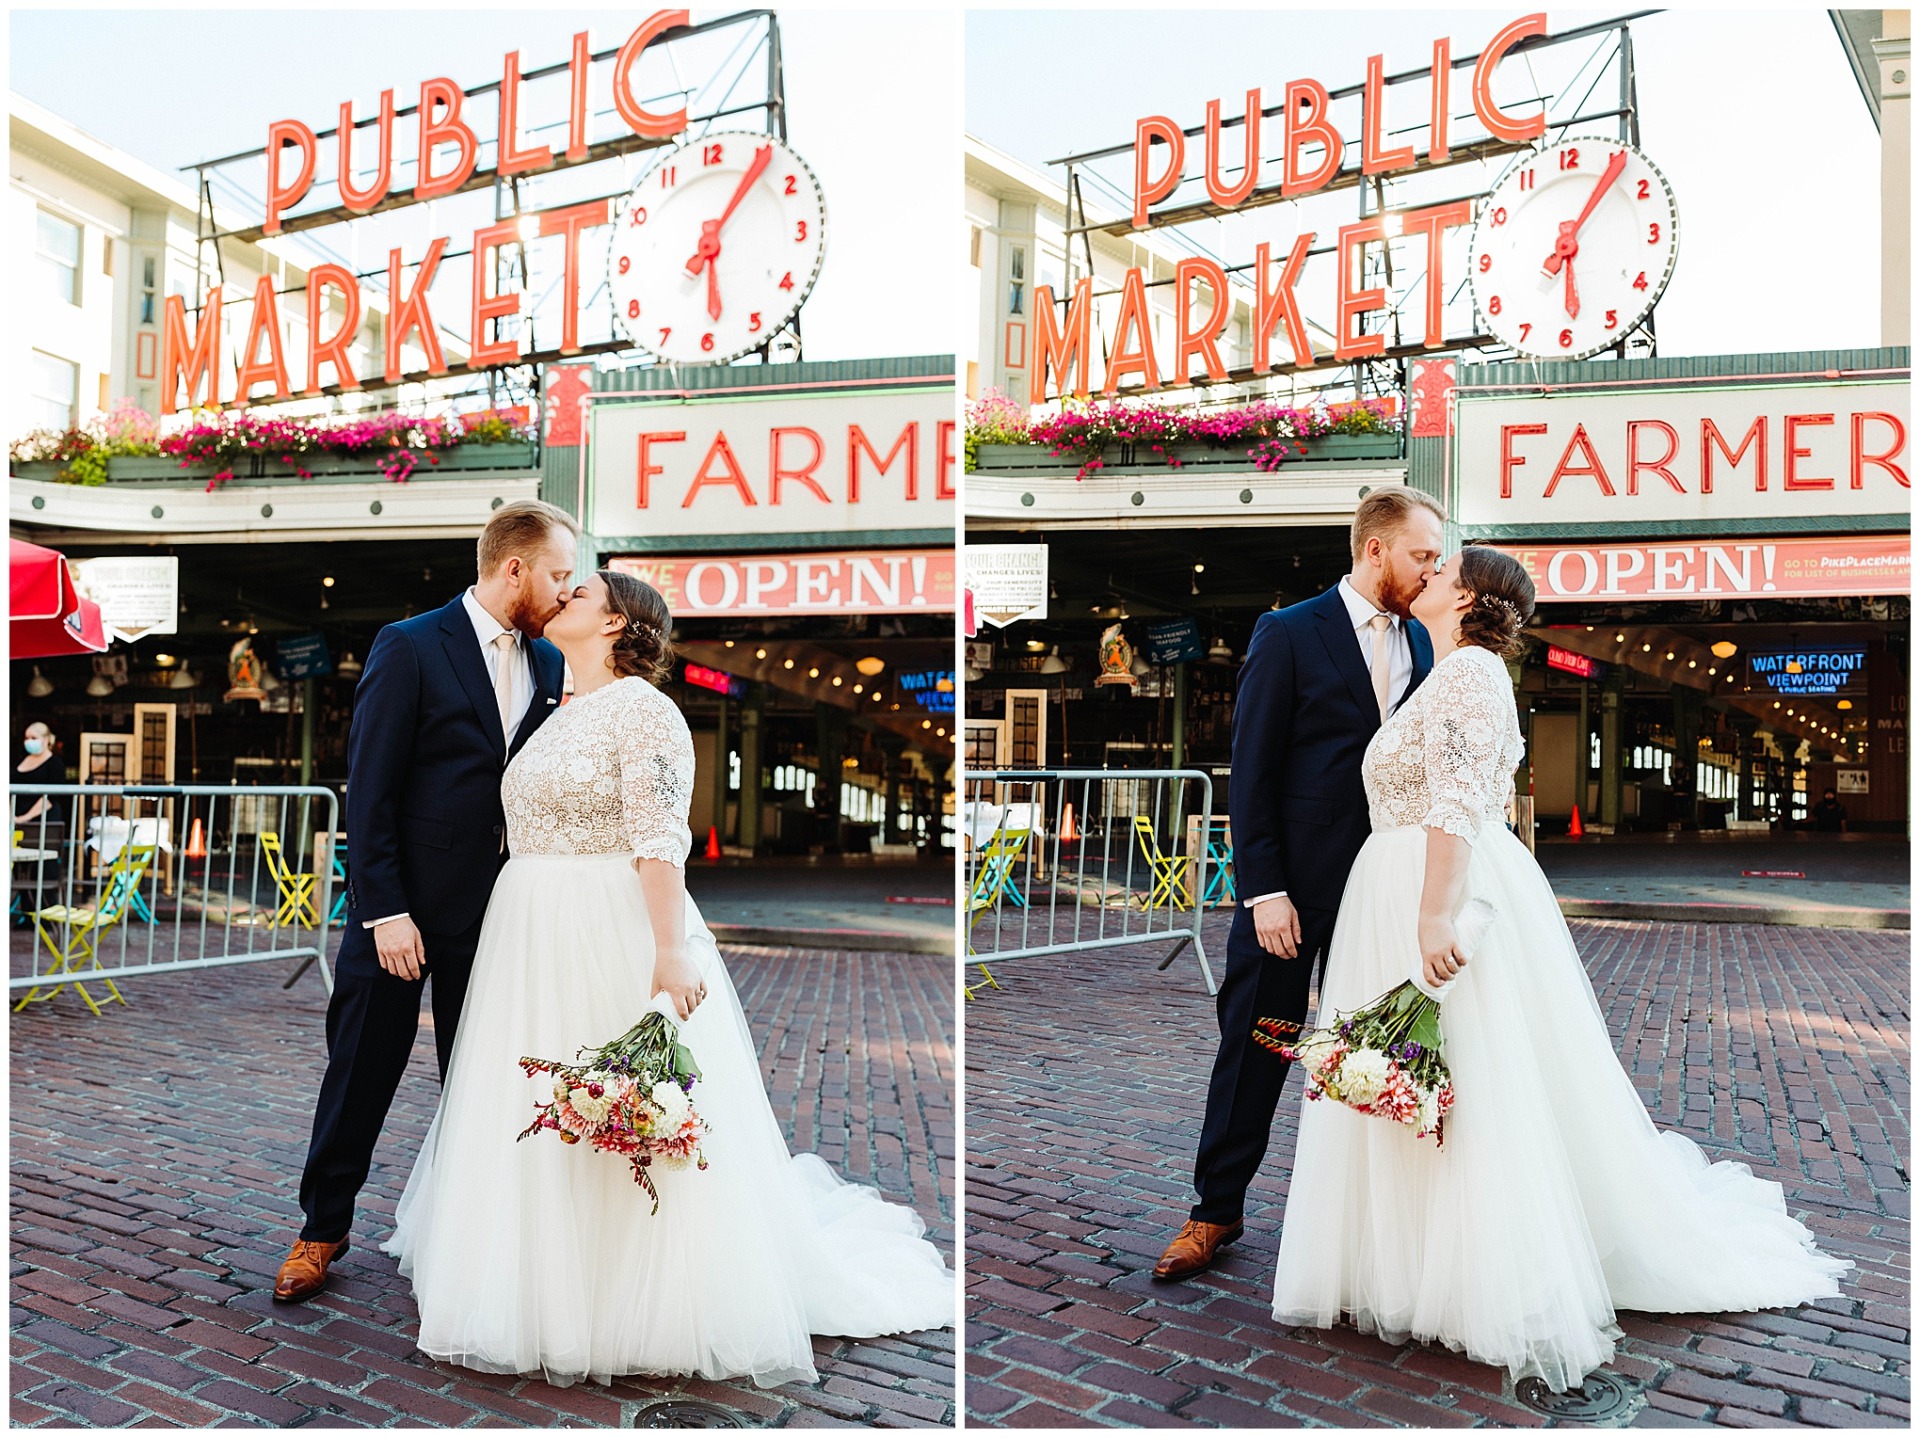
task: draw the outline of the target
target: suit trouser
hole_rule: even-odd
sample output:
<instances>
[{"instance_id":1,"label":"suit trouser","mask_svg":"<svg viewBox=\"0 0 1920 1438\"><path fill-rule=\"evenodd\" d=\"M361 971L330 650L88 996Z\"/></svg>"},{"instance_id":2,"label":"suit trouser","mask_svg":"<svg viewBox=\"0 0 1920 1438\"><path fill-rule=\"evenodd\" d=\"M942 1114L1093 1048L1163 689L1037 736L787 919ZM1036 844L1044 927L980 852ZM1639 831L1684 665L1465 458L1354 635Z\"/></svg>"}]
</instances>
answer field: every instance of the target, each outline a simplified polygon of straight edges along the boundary
<instances>
[{"instance_id":1,"label":"suit trouser","mask_svg":"<svg viewBox=\"0 0 1920 1438\"><path fill-rule=\"evenodd\" d=\"M430 976L435 1044L441 1078L444 1084L481 928L481 919L457 935L421 931L427 962L424 978L409 982L380 968L371 932L351 920L339 954L326 1024L329 1059L317 1102L312 1138L300 1186L300 1202L307 1218L300 1238L331 1243L345 1237L351 1226L357 1195L368 1177L373 1153L417 1036L422 992Z\"/></svg>"},{"instance_id":2,"label":"suit trouser","mask_svg":"<svg viewBox=\"0 0 1920 1438\"><path fill-rule=\"evenodd\" d=\"M1253 1039L1256 1022L1275 1021L1280 1038L1295 1039L1305 1021L1315 967L1322 965L1337 915L1331 910L1300 908L1301 939L1297 957L1288 960L1260 948L1250 910L1243 906L1235 914L1228 940L1226 973L1216 999L1222 1038L1210 1080L1206 1111L1196 1158L1195 1188L1199 1198L1190 1217L1223 1225L1241 1218L1246 1191L1263 1160L1289 1062Z\"/></svg>"}]
</instances>

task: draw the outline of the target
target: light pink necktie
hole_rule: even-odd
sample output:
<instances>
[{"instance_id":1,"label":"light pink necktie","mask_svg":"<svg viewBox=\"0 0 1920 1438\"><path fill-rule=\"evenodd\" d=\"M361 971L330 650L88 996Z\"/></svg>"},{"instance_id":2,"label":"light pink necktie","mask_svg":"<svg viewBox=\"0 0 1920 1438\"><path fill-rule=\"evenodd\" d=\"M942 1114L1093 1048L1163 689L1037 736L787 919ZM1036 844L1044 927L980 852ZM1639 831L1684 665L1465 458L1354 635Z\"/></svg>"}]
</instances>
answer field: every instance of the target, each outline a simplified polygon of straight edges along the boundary
<instances>
[{"instance_id":1,"label":"light pink necktie","mask_svg":"<svg viewBox=\"0 0 1920 1438\"><path fill-rule=\"evenodd\" d=\"M1369 621L1372 630L1371 643L1371 677L1382 723L1389 717L1390 662L1388 652L1387 635L1390 623L1389 615L1377 612Z\"/></svg>"}]
</instances>

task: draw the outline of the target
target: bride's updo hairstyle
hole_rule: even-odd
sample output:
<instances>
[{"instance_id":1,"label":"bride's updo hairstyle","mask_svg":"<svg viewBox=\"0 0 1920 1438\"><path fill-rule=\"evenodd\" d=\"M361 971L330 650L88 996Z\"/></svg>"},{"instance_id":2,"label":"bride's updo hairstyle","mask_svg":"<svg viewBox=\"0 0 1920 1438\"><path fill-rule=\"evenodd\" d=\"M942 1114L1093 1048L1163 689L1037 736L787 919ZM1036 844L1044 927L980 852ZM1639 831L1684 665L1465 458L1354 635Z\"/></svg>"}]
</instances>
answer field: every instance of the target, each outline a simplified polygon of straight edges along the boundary
<instances>
[{"instance_id":1,"label":"bride's updo hairstyle","mask_svg":"<svg viewBox=\"0 0 1920 1438\"><path fill-rule=\"evenodd\" d=\"M640 676L659 686L670 676L674 656L669 634L672 622L669 608L659 592L646 582L623 572L604 569L597 571L607 590L607 613L621 616L627 622L615 637L610 663L620 678Z\"/></svg>"},{"instance_id":2,"label":"bride's updo hairstyle","mask_svg":"<svg viewBox=\"0 0 1920 1438\"><path fill-rule=\"evenodd\" d=\"M1493 548L1471 545L1462 550L1458 588L1475 595L1474 603L1461 614L1459 625L1461 643L1489 649L1504 658L1514 658L1525 648L1524 627L1535 611L1536 587L1519 561Z\"/></svg>"}]
</instances>

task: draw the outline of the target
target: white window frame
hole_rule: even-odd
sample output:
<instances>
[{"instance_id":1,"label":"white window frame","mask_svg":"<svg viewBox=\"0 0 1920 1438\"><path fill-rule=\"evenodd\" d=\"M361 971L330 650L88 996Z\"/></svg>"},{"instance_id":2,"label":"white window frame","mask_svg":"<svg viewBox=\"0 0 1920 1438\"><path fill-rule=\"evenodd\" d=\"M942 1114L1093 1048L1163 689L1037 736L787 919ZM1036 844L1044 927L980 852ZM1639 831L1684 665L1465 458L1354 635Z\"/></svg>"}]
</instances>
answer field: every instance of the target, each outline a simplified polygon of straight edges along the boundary
<instances>
[{"instance_id":1,"label":"white window frame","mask_svg":"<svg viewBox=\"0 0 1920 1438\"><path fill-rule=\"evenodd\" d=\"M68 304L78 307L82 304L84 296L82 277L84 269L85 241L85 225L79 221L41 206L36 206L36 226L35 249L36 259L46 267L66 271L68 292L63 295L57 287L53 291L56 297ZM43 243L43 220L72 229L74 235L75 253L71 261L49 250Z\"/></svg>"}]
</instances>

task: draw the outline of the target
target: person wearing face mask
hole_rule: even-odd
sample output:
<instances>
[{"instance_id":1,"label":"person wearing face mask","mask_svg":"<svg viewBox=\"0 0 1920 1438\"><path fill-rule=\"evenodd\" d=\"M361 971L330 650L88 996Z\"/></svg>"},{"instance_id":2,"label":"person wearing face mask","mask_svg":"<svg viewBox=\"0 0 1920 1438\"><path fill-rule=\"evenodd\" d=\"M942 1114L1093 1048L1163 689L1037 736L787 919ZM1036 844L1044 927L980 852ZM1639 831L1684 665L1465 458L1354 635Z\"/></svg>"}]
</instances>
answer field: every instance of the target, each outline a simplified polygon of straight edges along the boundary
<instances>
[{"instance_id":1,"label":"person wearing face mask","mask_svg":"<svg viewBox=\"0 0 1920 1438\"><path fill-rule=\"evenodd\" d=\"M70 783L65 763L58 757L58 747L48 726L38 720L25 728L23 742L25 755L16 766L16 774L20 783L55 785ZM23 807L15 811L14 822L16 827L37 819L50 808L49 800L43 796L22 796Z\"/></svg>"},{"instance_id":2,"label":"person wearing face mask","mask_svg":"<svg viewBox=\"0 0 1920 1438\"><path fill-rule=\"evenodd\" d=\"M36 721L26 727L23 738L24 756L16 766L16 782L25 785L58 785L70 782L67 766L59 756L57 742L46 724ZM22 847L58 849L58 834L53 828L62 814L62 801L31 793L18 796L14 804L13 827L24 832ZM58 858L21 863L13 868L22 922L35 910L58 901L61 872Z\"/></svg>"}]
</instances>

